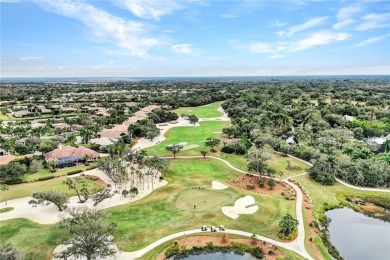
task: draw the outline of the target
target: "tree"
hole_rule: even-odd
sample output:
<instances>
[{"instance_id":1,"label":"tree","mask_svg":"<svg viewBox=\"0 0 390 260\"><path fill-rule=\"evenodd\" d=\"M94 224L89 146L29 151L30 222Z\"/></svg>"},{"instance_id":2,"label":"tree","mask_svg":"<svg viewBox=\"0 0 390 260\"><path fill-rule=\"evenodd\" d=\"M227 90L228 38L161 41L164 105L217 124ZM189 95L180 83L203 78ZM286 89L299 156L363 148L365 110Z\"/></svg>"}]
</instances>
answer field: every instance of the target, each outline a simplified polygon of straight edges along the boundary
<instances>
[{"instance_id":1,"label":"tree","mask_svg":"<svg viewBox=\"0 0 390 260\"><path fill-rule=\"evenodd\" d=\"M189 115L187 118L191 124L195 125L199 120L199 119L197 116L193 115Z\"/></svg>"},{"instance_id":2,"label":"tree","mask_svg":"<svg viewBox=\"0 0 390 260\"><path fill-rule=\"evenodd\" d=\"M97 206L100 203L106 199L113 197L114 193L112 193L110 189L103 189L99 190L94 188L93 193L91 196L92 201L94 201L94 202L93 206Z\"/></svg>"},{"instance_id":3,"label":"tree","mask_svg":"<svg viewBox=\"0 0 390 260\"><path fill-rule=\"evenodd\" d=\"M229 128L224 128L222 129L222 133L223 133L228 136L229 140L233 135L234 137L237 133L237 129L234 127L227 127Z\"/></svg>"},{"instance_id":4,"label":"tree","mask_svg":"<svg viewBox=\"0 0 390 260\"><path fill-rule=\"evenodd\" d=\"M27 167L23 164L16 162L11 162L11 163L4 165L0 165L0 178L4 179L7 181L12 181L17 180L22 178L27 171Z\"/></svg>"},{"instance_id":5,"label":"tree","mask_svg":"<svg viewBox=\"0 0 390 260\"><path fill-rule=\"evenodd\" d=\"M341 174L340 164L337 158L332 154L329 154L325 156L322 156L318 159L317 159L313 165L308 171L310 177L314 180L324 185L333 185L336 181L335 177L340 174Z\"/></svg>"},{"instance_id":6,"label":"tree","mask_svg":"<svg viewBox=\"0 0 390 260\"><path fill-rule=\"evenodd\" d=\"M78 207L76 208L68 208L60 223L60 228L63 232L58 242L68 247L63 251L54 256L61 258L61 259L78 258L84 257L88 260L106 258L115 254L113 233L118 226L112 222L105 226L103 222L106 217L106 213L103 211L99 211L95 209L86 207Z\"/></svg>"},{"instance_id":7,"label":"tree","mask_svg":"<svg viewBox=\"0 0 390 260\"><path fill-rule=\"evenodd\" d=\"M79 199L79 203L83 203L87 201L89 197L88 184L86 183L84 178L80 177L74 177L72 178L67 178L63 183L67 185L69 190L72 190L71 189L75 191Z\"/></svg>"},{"instance_id":8,"label":"tree","mask_svg":"<svg viewBox=\"0 0 390 260\"><path fill-rule=\"evenodd\" d=\"M33 160L31 163L29 168L31 172L35 173L39 171L42 167L42 164L40 160Z\"/></svg>"},{"instance_id":9,"label":"tree","mask_svg":"<svg viewBox=\"0 0 390 260\"><path fill-rule=\"evenodd\" d=\"M130 193L133 197L137 195L139 192L137 187L133 187L130 189Z\"/></svg>"},{"instance_id":10,"label":"tree","mask_svg":"<svg viewBox=\"0 0 390 260\"><path fill-rule=\"evenodd\" d=\"M47 161L47 167L53 171L55 171L56 161L53 159L51 159Z\"/></svg>"},{"instance_id":11,"label":"tree","mask_svg":"<svg viewBox=\"0 0 390 260\"><path fill-rule=\"evenodd\" d=\"M265 174L267 173L266 169L267 169L266 161L270 159L272 156L272 152L268 150L259 148L261 149L256 148L249 151L249 152L245 157L248 161L248 170L256 172L260 179L261 173Z\"/></svg>"},{"instance_id":12,"label":"tree","mask_svg":"<svg viewBox=\"0 0 390 260\"><path fill-rule=\"evenodd\" d=\"M386 139L382 145L381 149L386 153L390 152L390 139Z\"/></svg>"},{"instance_id":13,"label":"tree","mask_svg":"<svg viewBox=\"0 0 390 260\"><path fill-rule=\"evenodd\" d=\"M210 152L211 151L212 152L216 152L216 150L214 148L220 144L221 140L219 139L209 137L208 139L207 137L205 144L206 146L211 148Z\"/></svg>"},{"instance_id":14,"label":"tree","mask_svg":"<svg viewBox=\"0 0 390 260\"><path fill-rule=\"evenodd\" d=\"M5 260L21 260L22 258L20 253L12 244L7 242L1 245L0 246L0 259Z\"/></svg>"},{"instance_id":15,"label":"tree","mask_svg":"<svg viewBox=\"0 0 390 260\"><path fill-rule=\"evenodd\" d=\"M292 214L286 213L283 217L281 221L279 222L279 226L281 229L281 233L282 233L286 236L287 236L292 232L297 229L299 222L290 215Z\"/></svg>"},{"instance_id":16,"label":"tree","mask_svg":"<svg viewBox=\"0 0 390 260\"><path fill-rule=\"evenodd\" d=\"M174 145L170 145L165 148L165 150L171 152L173 155L175 160L176 158L176 154L177 154L183 149L183 145L179 144L172 144Z\"/></svg>"},{"instance_id":17,"label":"tree","mask_svg":"<svg viewBox=\"0 0 390 260\"><path fill-rule=\"evenodd\" d=\"M269 178L267 182L267 183L271 190L276 186L276 183L274 179L273 178Z\"/></svg>"},{"instance_id":18,"label":"tree","mask_svg":"<svg viewBox=\"0 0 390 260\"><path fill-rule=\"evenodd\" d=\"M203 157L204 160L208 152L205 150L201 150L200 152Z\"/></svg>"},{"instance_id":19,"label":"tree","mask_svg":"<svg viewBox=\"0 0 390 260\"><path fill-rule=\"evenodd\" d=\"M33 193L32 198L34 198L27 203L34 206L32 207L36 207L38 205L48 205L52 203L56 205L59 211L63 211L67 206L65 204L69 203L69 198L67 194L63 192L57 191L45 191L43 192Z\"/></svg>"},{"instance_id":20,"label":"tree","mask_svg":"<svg viewBox=\"0 0 390 260\"><path fill-rule=\"evenodd\" d=\"M1 190L4 194L5 203L7 206L7 202L6 191L10 190L9 189L8 185L4 184L0 186L0 192Z\"/></svg>"}]
</instances>

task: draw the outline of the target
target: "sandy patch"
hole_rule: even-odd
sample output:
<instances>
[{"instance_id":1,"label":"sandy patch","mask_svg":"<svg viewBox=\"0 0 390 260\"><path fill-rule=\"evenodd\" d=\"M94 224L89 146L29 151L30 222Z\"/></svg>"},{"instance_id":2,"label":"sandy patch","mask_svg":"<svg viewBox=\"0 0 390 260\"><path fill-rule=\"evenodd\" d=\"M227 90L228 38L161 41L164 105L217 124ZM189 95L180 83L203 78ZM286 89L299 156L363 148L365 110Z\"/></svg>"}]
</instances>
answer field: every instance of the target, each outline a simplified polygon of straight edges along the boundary
<instances>
[{"instance_id":1,"label":"sandy patch","mask_svg":"<svg viewBox=\"0 0 390 260\"><path fill-rule=\"evenodd\" d=\"M256 204L255 206L255 201L253 197L249 195L246 196L236 201L234 206L227 206L222 208L222 212L229 217L233 219L237 219L238 218L240 214L252 214L256 212L259 208Z\"/></svg>"},{"instance_id":2,"label":"sandy patch","mask_svg":"<svg viewBox=\"0 0 390 260\"><path fill-rule=\"evenodd\" d=\"M182 150L188 150L199 147L199 145L195 144L191 144L189 145L185 145Z\"/></svg>"},{"instance_id":3,"label":"sandy patch","mask_svg":"<svg viewBox=\"0 0 390 260\"><path fill-rule=\"evenodd\" d=\"M228 186L224 184L217 181L212 181L212 189L218 190L222 190L228 188Z\"/></svg>"}]
</instances>

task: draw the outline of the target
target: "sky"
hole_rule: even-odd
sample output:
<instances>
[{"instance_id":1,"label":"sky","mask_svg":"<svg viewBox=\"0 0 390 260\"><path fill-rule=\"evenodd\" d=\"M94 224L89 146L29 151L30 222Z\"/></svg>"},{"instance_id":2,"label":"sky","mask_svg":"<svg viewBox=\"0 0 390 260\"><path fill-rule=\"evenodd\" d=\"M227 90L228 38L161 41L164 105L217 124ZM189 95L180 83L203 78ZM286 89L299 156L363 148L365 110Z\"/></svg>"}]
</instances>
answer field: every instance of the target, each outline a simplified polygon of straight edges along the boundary
<instances>
[{"instance_id":1,"label":"sky","mask_svg":"<svg viewBox=\"0 0 390 260\"><path fill-rule=\"evenodd\" d=\"M253 76L314 75L390 75L390 0L353 1L289 0L279 1L243 0L239 1L205 0L172 0L166 1L138 0L0 0L1 32L1 77L142 77Z\"/></svg>"}]
</instances>

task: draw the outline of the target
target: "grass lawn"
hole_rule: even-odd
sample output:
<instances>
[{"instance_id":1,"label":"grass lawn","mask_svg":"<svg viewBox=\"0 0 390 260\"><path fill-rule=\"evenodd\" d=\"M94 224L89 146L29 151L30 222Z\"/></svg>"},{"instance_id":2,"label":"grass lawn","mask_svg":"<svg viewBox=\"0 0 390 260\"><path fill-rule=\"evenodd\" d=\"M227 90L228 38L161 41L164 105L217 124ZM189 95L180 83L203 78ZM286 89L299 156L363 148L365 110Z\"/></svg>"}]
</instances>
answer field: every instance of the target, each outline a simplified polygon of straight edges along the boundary
<instances>
[{"instance_id":1,"label":"grass lawn","mask_svg":"<svg viewBox=\"0 0 390 260\"><path fill-rule=\"evenodd\" d=\"M11 207L8 207L0 209L0 213L5 213L13 210L15 208Z\"/></svg>"},{"instance_id":2,"label":"grass lawn","mask_svg":"<svg viewBox=\"0 0 390 260\"><path fill-rule=\"evenodd\" d=\"M67 193L71 196L77 195L74 191L68 189L67 185L63 184L63 181L68 177L60 177L52 179L43 181L41 181L12 185L8 185L9 189L8 191L2 191L0 194L0 202L6 201L4 199L10 200L24 197L28 197L32 195L32 194L36 192L49 191L62 191ZM88 183L91 189L103 187L101 185L95 182L86 179L86 183Z\"/></svg>"},{"instance_id":3,"label":"grass lawn","mask_svg":"<svg viewBox=\"0 0 390 260\"><path fill-rule=\"evenodd\" d=\"M61 169L57 169L57 171L53 173L51 173L49 169L40 169L37 173L27 174L23 177L23 180L26 181L33 181L38 179L38 178L50 176L60 176L67 175L68 172L70 172L78 170L86 171L88 167L96 166L97 164L98 163L94 162L92 163L91 163L87 166L83 165L65 168Z\"/></svg>"},{"instance_id":4,"label":"grass lawn","mask_svg":"<svg viewBox=\"0 0 390 260\"><path fill-rule=\"evenodd\" d=\"M196 187L184 191L179 195L176 201L175 206L179 209L183 210L198 211L202 211L214 208L220 206L230 199L229 193L225 193L224 191L219 191L207 189L200 189Z\"/></svg>"},{"instance_id":5,"label":"grass lawn","mask_svg":"<svg viewBox=\"0 0 390 260\"><path fill-rule=\"evenodd\" d=\"M286 200L280 195L262 195L241 190L237 188L231 187L220 192L227 195L227 201L212 208L206 207L203 211L187 210L180 210L177 206L182 200L182 194L193 188L210 189L212 180L223 182L240 175L217 160L182 159L171 161L170 170L164 174L164 178L168 181L168 185L157 190L145 198L132 204L122 205L109 210L110 214L107 221L112 221L118 223L118 230L115 235L116 240L120 249L126 251L131 251L143 248L152 242L167 235L184 230L198 228L203 225L209 226L213 225L217 226L222 224L229 228L243 230L248 232L260 234L277 239L278 223L284 214L288 212L295 215L295 202ZM227 205L232 206L237 199L248 194L252 195L260 209L252 215L242 215L235 221L222 214L221 207Z\"/></svg>"},{"instance_id":6,"label":"grass lawn","mask_svg":"<svg viewBox=\"0 0 390 260\"><path fill-rule=\"evenodd\" d=\"M12 243L17 249L21 251L24 260L36 260L38 259L47 260L51 259L53 251L56 245L56 242L60 235L60 232L57 225L44 225L38 224L26 219L13 219L0 222L0 244L7 242Z\"/></svg>"},{"instance_id":7,"label":"grass lawn","mask_svg":"<svg viewBox=\"0 0 390 260\"><path fill-rule=\"evenodd\" d=\"M200 118L206 118L219 117L223 115L224 114L216 110L221 106L221 104L224 102L220 101L222 102L218 102L212 103L208 105L196 107L182 107L171 111L177 113L179 117L180 116L184 113L185 114L193 114Z\"/></svg>"},{"instance_id":8,"label":"grass lawn","mask_svg":"<svg viewBox=\"0 0 390 260\"><path fill-rule=\"evenodd\" d=\"M206 148L204 143L208 137L220 138L220 134L214 133L215 132L220 132L224 128L229 126L231 122L221 121L206 121L204 122L200 122L200 126L195 126L175 127L167 131L165 135L166 140L155 146L145 149L148 153L152 155L167 156L172 156L171 153L166 151L165 148L168 145L173 144L177 144L182 142L186 142L190 145L198 145L194 148L181 151L179 155L200 155L200 150Z\"/></svg>"},{"instance_id":9,"label":"grass lawn","mask_svg":"<svg viewBox=\"0 0 390 260\"><path fill-rule=\"evenodd\" d=\"M278 224L283 215L288 212L295 215L295 202L286 200L280 195L262 195L244 191L231 187L220 192L227 195L226 201L211 208L205 208L201 211L181 210L176 206L178 200L183 193L195 187L200 187L205 190L210 189L212 180L223 182L241 175L226 166L221 162L215 160L185 159L171 161L170 169L164 173L164 177L169 183L141 200L133 203L108 209L108 217L106 222L114 222L118 224L118 229L114 236L120 249L126 251L132 251L140 249L159 239L175 232L190 229L198 228L202 225L215 226L222 224L226 227L264 235L277 240ZM39 225L24 219L15 219L0 222L0 229L1 243L10 242L29 256L25 259L49 259L59 234L57 225ZM251 193L260 209L252 215L242 215L235 221L222 214L221 207L225 205L233 205L236 200ZM30 241L31 234L35 234L34 241ZM45 184L59 179L46 181ZM49 190L46 185L44 190ZM30 185L36 185L39 181Z\"/></svg>"}]
</instances>

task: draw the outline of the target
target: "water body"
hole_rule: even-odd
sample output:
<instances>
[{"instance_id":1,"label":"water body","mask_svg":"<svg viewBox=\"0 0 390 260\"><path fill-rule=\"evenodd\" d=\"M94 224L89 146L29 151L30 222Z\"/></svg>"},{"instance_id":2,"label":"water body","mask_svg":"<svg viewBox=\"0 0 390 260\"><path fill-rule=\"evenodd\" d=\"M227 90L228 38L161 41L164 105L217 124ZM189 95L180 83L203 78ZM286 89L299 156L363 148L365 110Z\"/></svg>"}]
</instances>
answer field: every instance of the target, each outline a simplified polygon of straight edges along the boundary
<instances>
[{"instance_id":1,"label":"water body","mask_svg":"<svg viewBox=\"0 0 390 260\"><path fill-rule=\"evenodd\" d=\"M356 212L348 208L343 208L341 209L336 209L326 212L326 216L330 218L329 231L331 243L339 250L341 256L348 260L365 260L369 259L382 260L390 260L390 223L382 221L378 219L372 218Z\"/></svg>"},{"instance_id":2,"label":"water body","mask_svg":"<svg viewBox=\"0 0 390 260\"><path fill-rule=\"evenodd\" d=\"M242 255L231 253L216 252L214 253L206 253L198 255L192 255L184 258L180 258L183 260L252 260L257 259L252 256L248 254Z\"/></svg>"}]
</instances>

